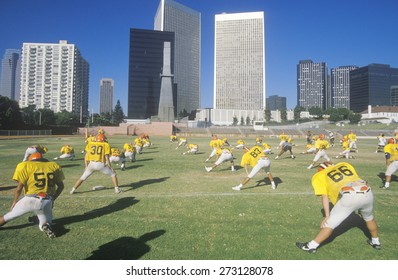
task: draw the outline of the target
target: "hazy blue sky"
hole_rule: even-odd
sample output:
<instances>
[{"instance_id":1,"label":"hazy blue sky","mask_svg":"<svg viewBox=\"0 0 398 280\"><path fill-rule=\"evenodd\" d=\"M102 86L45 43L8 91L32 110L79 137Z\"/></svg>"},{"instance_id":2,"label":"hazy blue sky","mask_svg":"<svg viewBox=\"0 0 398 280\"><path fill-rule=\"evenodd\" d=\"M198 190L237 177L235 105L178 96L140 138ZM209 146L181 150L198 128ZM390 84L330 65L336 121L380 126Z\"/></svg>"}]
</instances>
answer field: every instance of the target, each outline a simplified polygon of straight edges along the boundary
<instances>
[{"instance_id":1,"label":"hazy blue sky","mask_svg":"<svg viewBox=\"0 0 398 280\"><path fill-rule=\"evenodd\" d=\"M228 13L264 11L265 15L266 49L266 84L267 96L276 95L287 97L288 108L294 108L296 104L296 67L299 60L311 59L315 62L326 62L329 68L348 65L366 66L371 63L383 63L398 68L398 0L363 0L359 1L341 0L327 1L317 0L178 0L178 2L200 12L202 23L201 107L213 107L213 71L214 15L224 12ZM0 6L0 56L8 48L21 48L24 42L47 43L56 43L60 40L65 40L76 45L90 65L90 107L97 113L99 106L99 84L101 78L111 78L115 80L115 103L118 98L127 114L129 28L153 29L153 20L158 6L159 0L41 0L13 0L2 2Z\"/></svg>"}]
</instances>

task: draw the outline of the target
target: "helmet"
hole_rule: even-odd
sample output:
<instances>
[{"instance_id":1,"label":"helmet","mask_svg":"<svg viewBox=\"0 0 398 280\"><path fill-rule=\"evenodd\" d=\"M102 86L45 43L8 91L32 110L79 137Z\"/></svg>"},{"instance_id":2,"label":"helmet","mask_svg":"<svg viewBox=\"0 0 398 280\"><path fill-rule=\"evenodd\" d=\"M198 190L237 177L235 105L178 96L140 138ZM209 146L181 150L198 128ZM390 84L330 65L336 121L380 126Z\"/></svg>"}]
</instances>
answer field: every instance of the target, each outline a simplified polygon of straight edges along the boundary
<instances>
[{"instance_id":1,"label":"helmet","mask_svg":"<svg viewBox=\"0 0 398 280\"><path fill-rule=\"evenodd\" d=\"M38 152L34 152L36 153L31 154L28 159L30 161L34 161L42 159L42 154Z\"/></svg>"},{"instance_id":2,"label":"helmet","mask_svg":"<svg viewBox=\"0 0 398 280\"><path fill-rule=\"evenodd\" d=\"M319 164L318 168L318 172L319 172L327 168L328 167L332 166L333 165L327 162L325 162L320 164Z\"/></svg>"},{"instance_id":3,"label":"helmet","mask_svg":"<svg viewBox=\"0 0 398 280\"><path fill-rule=\"evenodd\" d=\"M319 134L319 139L323 140L324 139L324 135L322 134L323 133Z\"/></svg>"},{"instance_id":4,"label":"helmet","mask_svg":"<svg viewBox=\"0 0 398 280\"><path fill-rule=\"evenodd\" d=\"M48 149L47 147L42 147L43 153L45 153L49 150Z\"/></svg>"},{"instance_id":5,"label":"helmet","mask_svg":"<svg viewBox=\"0 0 398 280\"><path fill-rule=\"evenodd\" d=\"M106 138L104 134L98 134L96 137L96 142L106 142Z\"/></svg>"},{"instance_id":6,"label":"helmet","mask_svg":"<svg viewBox=\"0 0 398 280\"><path fill-rule=\"evenodd\" d=\"M105 134L105 131L103 129L99 129L98 132L98 134Z\"/></svg>"},{"instance_id":7,"label":"helmet","mask_svg":"<svg viewBox=\"0 0 398 280\"><path fill-rule=\"evenodd\" d=\"M395 139L394 138L390 138L388 142L390 144L394 144L395 143Z\"/></svg>"}]
</instances>

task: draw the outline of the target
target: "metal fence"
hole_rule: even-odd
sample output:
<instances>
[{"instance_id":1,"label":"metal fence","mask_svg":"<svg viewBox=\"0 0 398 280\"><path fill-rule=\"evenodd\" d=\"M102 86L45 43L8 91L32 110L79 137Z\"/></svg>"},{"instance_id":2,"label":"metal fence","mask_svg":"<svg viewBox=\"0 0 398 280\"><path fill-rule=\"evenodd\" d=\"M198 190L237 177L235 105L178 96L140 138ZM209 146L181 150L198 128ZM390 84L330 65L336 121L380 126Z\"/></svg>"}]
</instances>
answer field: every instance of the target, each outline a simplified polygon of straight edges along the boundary
<instances>
[{"instance_id":1,"label":"metal fence","mask_svg":"<svg viewBox=\"0 0 398 280\"><path fill-rule=\"evenodd\" d=\"M0 130L0 136L33 136L48 135L52 135L52 130Z\"/></svg>"}]
</instances>

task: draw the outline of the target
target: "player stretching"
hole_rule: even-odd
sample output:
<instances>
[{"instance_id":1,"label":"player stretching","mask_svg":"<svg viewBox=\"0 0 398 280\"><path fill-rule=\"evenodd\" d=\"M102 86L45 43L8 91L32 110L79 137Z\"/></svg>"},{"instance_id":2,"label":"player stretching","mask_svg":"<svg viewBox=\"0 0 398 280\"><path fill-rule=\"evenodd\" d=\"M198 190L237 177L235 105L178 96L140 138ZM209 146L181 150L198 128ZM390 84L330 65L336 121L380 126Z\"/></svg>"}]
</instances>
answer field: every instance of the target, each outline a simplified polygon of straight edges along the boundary
<instances>
[{"instance_id":1,"label":"player stretching","mask_svg":"<svg viewBox=\"0 0 398 280\"><path fill-rule=\"evenodd\" d=\"M234 165L233 156L231 149L227 148L218 148L216 152L217 161L210 167L205 167L206 171L209 172L211 171L222 163L226 161L230 161L231 165L231 171L235 171Z\"/></svg>"},{"instance_id":2,"label":"player stretching","mask_svg":"<svg viewBox=\"0 0 398 280\"><path fill-rule=\"evenodd\" d=\"M319 159L323 157L327 162L331 163L331 161L329 157L326 153L326 151L330 146L329 147L329 142L324 139L324 135L322 134L320 134L318 139L316 140L315 145L316 150L315 155L315 156L312 163L307 167L307 169L311 169Z\"/></svg>"},{"instance_id":3,"label":"player stretching","mask_svg":"<svg viewBox=\"0 0 398 280\"><path fill-rule=\"evenodd\" d=\"M34 153L28 157L28 161L23 162L18 164L12 179L18 182L14 195L13 201L11 205L11 211L0 217L0 227L9 221L32 211L37 217L39 221L39 229L45 233L50 238L57 237L51 228L52 220L52 214L53 202L62 192L64 188L63 179L64 181L64 175L61 168L57 163L48 161L43 158L41 153ZM18 200L23 190L24 197Z\"/></svg>"},{"instance_id":4,"label":"player stretching","mask_svg":"<svg viewBox=\"0 0 398 280\"><path fill-rule=\"evenodd\" d=\"M302 250L312 253L316 253L318 247L326 240L330 237L334 229L342 223L349 215L358 210L360 215L365 221L372 238L367 241L369 245L376 249L381 249L381 245L378 236L377 224L373 216L373 194L371 189L367 182L361 179L357 174L353 166L345 162L341 162L333 166L326 163L320 165L316 174L312 178L312 184L316 196L321 196L322 203L325 214L325 216L321 223L321 229L314 239L309 242L303 243L297 242L296 246ZM329 202L331 202L334 206L330 211Z\"/></svg>"},{"instance_id":5,"label":"player stretching","mask_svg":"<svg viewBox=\"0 0 398 280\"><path fill-rule=\"evenodd\" d=\"M103 134L98 134L95 142L90 142L86 147L86 154L85 156L86 168L83 174L76 182L74 186L70 192L70 194L74 194L76 190L92 173L96 171L100 171L106 175L111 176L113 184L115 189L115 193L120 193L122 190L118 186L118 181L117 177L116 172L112 169L111 164L109 159L111 150L110 145L106 142Z\"/></svg>"},{"instance_id":6,"label":"player stretching","mask_svg":"<svg viewBox=\"0 0 398 280\"><path fill-rule=\"evenodd\" d=\"M240 191L244 185L248 183L263 167L267 173L269 180L270 180L272 189L276 189L276 185L273 179L272 175L270 171L270 167L271 163L268 157L267 157L259 146L255 146L249 150L248 148L245 148L246 152L244 154L241 161L241 166L245 168L247 176L238 186L232 187L233 191L234 190ZM252 167L250 174L248 166Z\"/></svg>"}]
</instances>

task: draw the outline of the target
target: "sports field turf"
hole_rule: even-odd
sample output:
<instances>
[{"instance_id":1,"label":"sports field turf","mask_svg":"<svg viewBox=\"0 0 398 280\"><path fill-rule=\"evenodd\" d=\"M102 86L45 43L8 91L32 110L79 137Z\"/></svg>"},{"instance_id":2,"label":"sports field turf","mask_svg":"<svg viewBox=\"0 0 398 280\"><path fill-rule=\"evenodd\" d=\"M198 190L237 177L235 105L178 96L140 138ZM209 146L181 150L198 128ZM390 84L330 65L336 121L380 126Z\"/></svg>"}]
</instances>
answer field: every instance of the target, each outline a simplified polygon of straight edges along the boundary
<instances>
[{"instance_id":1,"label":"sports field turf","mask_svg":"<svg viewBox=\"0 0 398 280\"><path fill-rule=\"evenodd\" d=\"M33 144L43 144L49 148L46 158L51 159L57 156L62 145L69 143L75 148L76 160L58 160L66 176L64 192L54 204L54 228L58 237L51 240L38 230L37 225L28 222L28 215L13 220L0 229L0 258L4 260L71 260L96 259L190 260L361 260L398 260L398 181L395 176L388 191L380 189L385 170L385 162L383 153L375 153L376 139L358 139L359 153L353 155L357 158L348 160L356 169L359 175L370 183L375 194L375 217L378 223L382 248L379 252L366 244L366 236L361 229L363 225L355 215L338 233L333 241L320 248L316 254L310 254L296 249L295 242L310 241L317 232L322 219L320 198L314 195L310 180L316 169L306 170L314 156L298 154L305 150L305 139L296 139L293 150L297 158L293 160L286 154L276 161L278 139L263 139L273 147L271 171L278 186L276 190L272 190L263 170L240 191L231 190L246 176L242 168L232 173L228 162L209 173L204 170L205 160L210 153L209 137L187 137L189 142L199 144L199 154L181 156L185 148L176 149L176 144L170 144L168 137L150 137L154 145L143 150L134 163L127 162L125 171L114 165L123 193L115 194L109 177L95 172L72 196L68 192L84 170L83 157L84 139L80 137L60 137L7 140L0 140L1 159L0 164L0 213L4 214L9 209L16 184L11 178L16 166L22 159L26 148ZM109 136L111 146L122 148L123 144L134 139L130 136ZM239 165L243 150L234 150L235 166ZM331 157L337 155L342 149L337 145L328 152ZM254 144L254 138L243 138L250 147ZM103 185L106 189L93 191L92 186ZM233 146L238 139L232 136L229 141Z\"/></svg>"}]
</instances>

